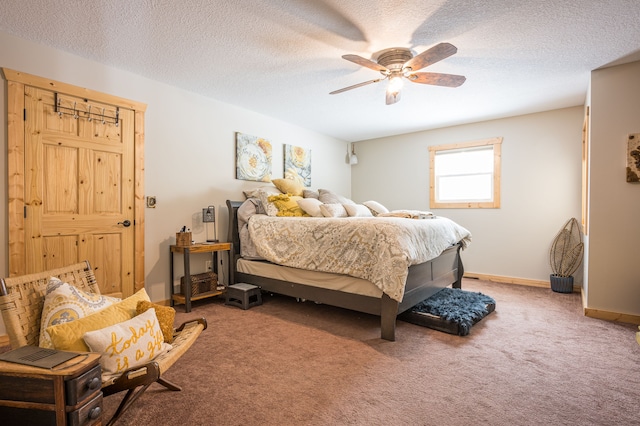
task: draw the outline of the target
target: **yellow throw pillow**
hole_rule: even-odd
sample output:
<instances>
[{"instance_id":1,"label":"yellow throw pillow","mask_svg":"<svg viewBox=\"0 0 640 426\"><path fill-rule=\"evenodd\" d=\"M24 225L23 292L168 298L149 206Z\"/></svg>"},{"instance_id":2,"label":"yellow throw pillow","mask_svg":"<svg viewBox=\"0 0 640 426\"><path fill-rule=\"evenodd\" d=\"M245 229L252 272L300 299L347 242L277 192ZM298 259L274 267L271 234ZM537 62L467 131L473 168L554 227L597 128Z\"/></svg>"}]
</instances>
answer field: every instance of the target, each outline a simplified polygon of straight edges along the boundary
<instances>
[{"instance_id":1,"label":"yellow throw pillow","mask_svg":"<svg viewBox=\"0 0 640 426\"><path fill-rule=\"evenodd\" d=\"M53 344L46 330L49 326L77 320L120 301L120 299L87 292L81 290L63 281L56 277L51 277L47 286L41 319L39 342L39 346L45 348L53 348Z\"/></svg>"},{"instance_id":2,"label":"yellow throw pillow","mask_svg":"<svg viewBox=\"0 0 640 426\"><path fill-rule=\"evenodd\" d=\"M145 301L138 301L136 311L138 316L139 315L145 312L149 309L155 309L155 312L166 343L172 343L173 339L173 332L174 328L173 326L176 312L174 308L168 306L164 306Z\"/></svg>"},{"instance_id":3,"label":"yellow throw pillow","mask_svg":"<svg viewBox=\"0 0 640 426\"><path fill-rule=\"evenodd\" d=\"M84 334L84 339L90 350L101 354L100 362L102 369L102 380L106 381L121 374L125 370L145 364L172 348L172 346L164 342L163 335L156 316L155 309L151 308L136 317L114 325L93 331L89 331Z\"/></svg>"},{"instance_id":4,"label":"yellow throw pillow","mask_svg":"<svg viewBox=\"0 0 640 426\"><path fill-rule=\"evenodd\" d=\"M83 339L83 335L87 332L101 329L133 318L136 314L137 303L141 300L150 301L150 300L144 288L133 295L121 301L101 310L80 319L70 322L49 326L46 330L50 337L54 348L59 350L78 351L90 351Z\"/></svg>"},{"instance_id":5,"label":"yellow throw pillow","mask_svg":"<svg viewBox=\"0 0 640 426\"><path fill-rule=\"evenodd\" d=\"M303 196L304 186L299 182L295 180L289 179L272 179L272 183L283 193L287 193L296 196Z\"/></svg>"},{"instance_id":6,"label":"yellow throw pillow","mask_svg":"<svg viewBox=\"0 0 640 426\"><path fill-rule=\"evenodd\" d=\"M298 201L304 199L299 196L294 196L286 194L282 194L268 197L269 202L274 204L278 211L276 216L285 217L294 217L310 216L298 205Z\"/></svg>"}]
</instances>

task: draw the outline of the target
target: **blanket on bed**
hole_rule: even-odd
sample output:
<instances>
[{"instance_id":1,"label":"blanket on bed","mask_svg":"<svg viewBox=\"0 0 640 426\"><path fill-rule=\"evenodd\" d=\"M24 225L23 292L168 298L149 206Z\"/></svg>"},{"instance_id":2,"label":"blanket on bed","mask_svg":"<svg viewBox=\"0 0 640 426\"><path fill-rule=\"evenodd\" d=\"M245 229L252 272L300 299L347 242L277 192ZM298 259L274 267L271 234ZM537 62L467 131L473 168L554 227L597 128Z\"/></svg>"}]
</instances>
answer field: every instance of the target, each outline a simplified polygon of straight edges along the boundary
<instances>
[{"instance_id":1,"label":"blanket on bed","mask_svg":"<svg viewBox=\"0 0 640 426\"><path fill-rule=\"evenodd\" d=\"M277 264L303 269L350 275L370 281L393 299L400 302L403 296L409 266L425 262L438 256L446 249L460 241L464 249L471 242L471 235L468 230L449 219L441 217L427 220L416 220L396 217L376 218L287 218L262 215L253 215L248 222L249 235L258 253L267 260Z\"/></svg>"}]
</instances>

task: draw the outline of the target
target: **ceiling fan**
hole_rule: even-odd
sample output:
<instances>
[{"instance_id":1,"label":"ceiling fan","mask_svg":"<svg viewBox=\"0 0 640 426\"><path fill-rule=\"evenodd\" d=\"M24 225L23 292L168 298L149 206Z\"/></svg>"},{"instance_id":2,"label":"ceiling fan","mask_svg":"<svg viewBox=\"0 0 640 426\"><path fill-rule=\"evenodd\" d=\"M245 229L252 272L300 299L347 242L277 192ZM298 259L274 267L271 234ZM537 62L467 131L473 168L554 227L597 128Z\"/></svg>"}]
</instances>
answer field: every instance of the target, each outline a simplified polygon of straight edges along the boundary
<instances>
[{"instance_id":1,"label":"ceiling fan","mask_svg":"<svg viewBox=\"0 0 640 426\"><path fill-rule=\"evenodd\" d=\"M390 105L399 101L404 77L410 82L450 87L457 87L463 84L467 78L459 75L424 72L415 72L455 54L458 48L449 43L441 43L415 56L410 49L399 47L386 49L378 53L374 61L352 54L343 55L342 58L360 65L380 72L384 77L364 82L330 92L330 94L336 94L377 82L388 78L389 82L386 93L386 104Z\"/></svg>"}]
</instances>

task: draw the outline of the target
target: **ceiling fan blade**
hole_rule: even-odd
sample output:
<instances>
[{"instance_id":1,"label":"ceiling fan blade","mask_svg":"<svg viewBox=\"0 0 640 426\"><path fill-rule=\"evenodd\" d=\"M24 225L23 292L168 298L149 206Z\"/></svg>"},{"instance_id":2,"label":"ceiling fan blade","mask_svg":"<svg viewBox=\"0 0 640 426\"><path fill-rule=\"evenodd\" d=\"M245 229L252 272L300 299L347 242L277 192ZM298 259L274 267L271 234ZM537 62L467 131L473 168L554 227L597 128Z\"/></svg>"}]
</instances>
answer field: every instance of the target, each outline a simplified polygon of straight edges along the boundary
<instances>
[{"instance_id":1,"label":"ceiling fan blade","mask_svg":"<svg viewBox=\"0 0 640 426\"><path fill-rule=\"evenodd\" d=\"M330 92L330 94L336 94L341 93L346 91L364 86L370 84L379 82L382 79L374 79L376 80L372 80L360 83L340 89Z\"/></svg>"},{"instance_id":2,"label":"ceiling fan blade","mask_svg":"<svg viewBox=\"0 0 640 426\"><path fill-rule=\"evenodd\" d=\"M384 72L388 72L387 68L377 63L357 55L352 54L342 55L342 58L355 63L362 66L372 69L376 71Z\"/></svg>"},{"instance_id":3,"label":"ceiling fan blade","mask_svg":"<svg viewBox=\"0 0 640 426\"><path fill-rule=\"evenodd\" d=\"M423 72L413 73L407 77L409 81L416 83L428 84L433 85L449 87L457 87L461 85L466 81L466 77L459 75Z\"/></svg>"},{"instance_id":4,"label":"ceiling fan blade","mask_svg":"<svg viewBox=\"0 0 640 426\"><path fill-rule=\"evenodd\" d=\"M441 43L412 58L404 64L404 68L410 68L414 71L416 71L442 60L456 53L458 48L447 42Z\"/></svg>"},{"instance_id":5,"label":"ceiling fan blade","mask_svg":"<svg viewBox=\"0 0 640 426\"><path fill-rule=\"evenodd\" d=\"M393 93L388 91L386 93L386 105L390 105L399 102L401 97L401 92L397 92Z\"/></svg>"}]
</instances>

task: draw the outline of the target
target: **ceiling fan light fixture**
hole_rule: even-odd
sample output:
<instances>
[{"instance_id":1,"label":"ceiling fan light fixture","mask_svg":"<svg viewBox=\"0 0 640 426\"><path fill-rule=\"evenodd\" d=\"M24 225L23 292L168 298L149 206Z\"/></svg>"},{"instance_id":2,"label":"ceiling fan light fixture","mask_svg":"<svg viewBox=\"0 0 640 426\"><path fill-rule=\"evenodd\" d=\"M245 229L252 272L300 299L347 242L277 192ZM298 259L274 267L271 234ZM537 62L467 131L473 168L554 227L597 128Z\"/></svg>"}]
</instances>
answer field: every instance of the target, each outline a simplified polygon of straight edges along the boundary
<instances>
[{"instance_id":1,"label":"ceiling fan light fixture","mask_svg":"<svg viewBox=\"0 0 640 426\"><path fill-rule=\"evenodd\" d=\"M387 88L387 92L392 94L396 94L400 92L403 86L403 78L401 74L397 74L391 77L390 76L389 82Z\"/></svg>"}]
</instances>

